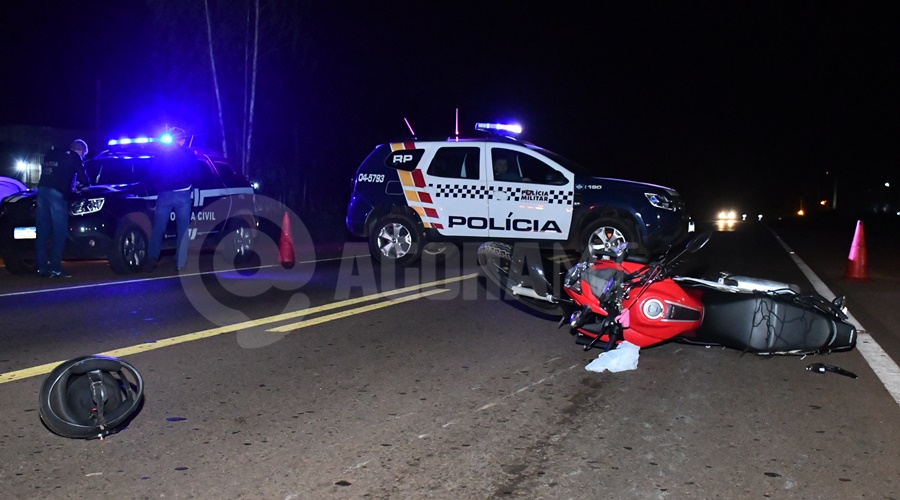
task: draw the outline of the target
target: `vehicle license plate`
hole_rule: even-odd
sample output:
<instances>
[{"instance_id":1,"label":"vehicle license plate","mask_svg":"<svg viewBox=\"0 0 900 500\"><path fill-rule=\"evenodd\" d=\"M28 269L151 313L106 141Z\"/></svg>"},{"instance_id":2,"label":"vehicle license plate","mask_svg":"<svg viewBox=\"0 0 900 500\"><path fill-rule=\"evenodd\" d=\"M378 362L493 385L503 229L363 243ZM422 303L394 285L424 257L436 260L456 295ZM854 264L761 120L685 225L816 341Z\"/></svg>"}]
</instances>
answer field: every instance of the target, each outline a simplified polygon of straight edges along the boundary
<instances>
[{"instance_id":1,"label":"vehicle license plate","mask_svg":"<svg viewBox=\"0 0 900 500\"><path fill-rule=\"evenodd\" d=\"M31 227L16 227L14 230L14 239L18 240L25 239L36 239L36 227Z\"/></svg>"}]
</instances>

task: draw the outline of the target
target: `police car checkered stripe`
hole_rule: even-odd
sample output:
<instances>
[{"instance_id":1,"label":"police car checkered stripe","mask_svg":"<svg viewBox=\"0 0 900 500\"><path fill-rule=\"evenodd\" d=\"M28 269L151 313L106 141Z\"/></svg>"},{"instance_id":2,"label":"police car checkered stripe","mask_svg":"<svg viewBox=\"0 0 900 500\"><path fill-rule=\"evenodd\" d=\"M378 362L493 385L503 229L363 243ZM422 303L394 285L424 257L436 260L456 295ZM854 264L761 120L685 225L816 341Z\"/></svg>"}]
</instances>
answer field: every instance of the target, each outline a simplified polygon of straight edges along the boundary
<instances>
[{"instance_id":1,"label":"police car checkered stripe","mask_svg":"<svg viewBox=\"0 0 900 500\"><path fill-rule=\"evenodd\" d=\"M573 200L573 192L553 189L537 189L517 187L504 186L500 187L493 187L492 190L506 199L517 202L541 202L549 204L567 205L571 205ZM492 193L491 200L494 197Z\"/></svg>"},{"instance_id":2,"label":"police car checkered stripe","mask_svg":"<svg viewBox=\"0 0 900 500\"><path fill-rule=\"evenodd\" d=\"M556 190L549 190L549 196L548 203L552 204L571 205L573 201L573 192L564 192Z\"/></svg>"},{"instance_id":3,"label":"police car checkered stripe","mask_svg":"<svg viewBox=\"0 0 900 500\"><path fill-rule=\"evenodd\" d=\"M447 184L430 184L429 187L434 190L435 197L441 198L482 199L489 199L490 195L487 187L475 185Z\"/></svg>"},{"instance_id":4,"label":"police car checkered stripe","mask_svg":"<svg viewBox=\"0 0 900 500\"><path fill-rule=\"evenodd\" d=\"M522 201L543 202L549 204L572 205L573 199L573 192L553 189L545 190L537 190L518 187L489 187L473 185L451 184L429 184L429 188L433 190L436 198L473 199L494 199L494 192L505 195L504 198L518 202Z\"/></svg>"}]
</instances>

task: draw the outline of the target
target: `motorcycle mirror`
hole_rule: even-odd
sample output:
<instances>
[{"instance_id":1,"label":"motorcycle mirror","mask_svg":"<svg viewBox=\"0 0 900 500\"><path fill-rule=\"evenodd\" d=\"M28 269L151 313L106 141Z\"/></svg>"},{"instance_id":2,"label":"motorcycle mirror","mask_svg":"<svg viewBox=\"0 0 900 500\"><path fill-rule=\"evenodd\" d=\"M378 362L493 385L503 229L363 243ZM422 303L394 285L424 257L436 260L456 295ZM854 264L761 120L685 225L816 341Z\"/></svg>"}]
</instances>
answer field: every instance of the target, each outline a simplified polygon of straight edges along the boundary
<instances>
[{"instance_id":1,"label":"motorcycle mirror","mask_svg":"<svg viewBox=\"0 0 900 500\"><path fill-rule=\"evenodd\" d=\"M686 248L685 248L687 252L693 253L701 249L707 244L711 237L712 233L708 231L699 234L687 243Z\"/></svg>"},{"instance_id":2,"label":"motorcycle mirror","mask_svg":"<svg viewBox=\"0 0 900 500\"><path fill-rule=\"evenodd\" d=\"M692 239L679 251L673 255L668 255L672 248L671 244L659 263L668 271L675 263L679 262L681 258L690 253L694 253L704 247L711 237L712 232L706 232L699 234Z\"/></svg>"}]
</instances>

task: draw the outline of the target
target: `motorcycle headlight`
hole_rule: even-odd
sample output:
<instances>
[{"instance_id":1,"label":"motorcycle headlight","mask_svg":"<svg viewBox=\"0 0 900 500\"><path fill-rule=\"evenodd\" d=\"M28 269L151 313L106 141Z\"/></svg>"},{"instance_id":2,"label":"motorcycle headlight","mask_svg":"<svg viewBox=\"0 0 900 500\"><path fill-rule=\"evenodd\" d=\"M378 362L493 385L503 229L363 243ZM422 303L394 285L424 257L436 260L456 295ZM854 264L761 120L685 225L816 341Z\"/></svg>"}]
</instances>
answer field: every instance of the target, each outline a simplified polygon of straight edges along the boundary
<instances>
[{"instance_id":1,"label":"motorcycle headlight","mask_svg":"<svg viewBox=\"0 0 900 500\"><path fill-rule=\"evenodd\" d=\"M651 205L657 208L674 211L676 209L676 205L674 201L670 196L666 194L650 193L645 193L646 198L647 198Z\"/></svg>"},{"instance_id":2,"label":"motorcycle headlight","mask_svg":"<svg viewBox=\"0 0 900 500\"><path fill-rule=\"evenodd\" d=\"M581 277L584 271L589 265L585 262L580 262L572 267L566 274L564 281L564 287L571 289L577 293L582 294L581 285Z\"/></svg>"},{"instance_id":3,"label":"motorcycle headlight","mask_svg":"<svg viewBox=\"0 0 900 500\"><path fill-rule=\"evenodd\" d=\"M77 216L84 215L100 211L103 207L106 198L90 198L86 199L80 200L71 204L69 212L71 216Z\"/></svg>"}]
</instances>

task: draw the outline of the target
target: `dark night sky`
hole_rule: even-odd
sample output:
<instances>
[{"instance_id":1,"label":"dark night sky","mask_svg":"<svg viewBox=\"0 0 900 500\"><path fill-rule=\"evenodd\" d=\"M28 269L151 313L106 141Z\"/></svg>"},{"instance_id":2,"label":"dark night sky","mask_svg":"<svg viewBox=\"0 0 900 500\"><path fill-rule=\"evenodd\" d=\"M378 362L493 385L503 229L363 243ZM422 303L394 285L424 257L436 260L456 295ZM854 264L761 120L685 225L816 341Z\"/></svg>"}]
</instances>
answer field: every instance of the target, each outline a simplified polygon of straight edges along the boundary
<instances>
[{"instance_id":1,"label":"dark night sky","mask_svg":"<svg viewBox=\"0 0 900 500\"><path fill-rule=\"evenodd\" d=\"M407 117L420 137L452 135L455 108L459 108L462 133L470 131L475 121L516 120L524 126L526 139L574 159L599 174L670 185L681 191L692 205L704 207L731 201L756 208L762 198L799 198L798 186L829 171L869 176L896 174L900 70L895 14L880 5L845 2L628 2L594 3L587 11L581 2L316 2L303 18L308 51L303 65L281 53L266 57L261 75L264 98L259 107L258 148L276 150L276 144L298 142L303 148L320 147L318 167L348 177L374 144L405 135ZM102 134L122 131L141 119L179 119L176 111L150 108L166 105L165 90L146 87L152 65L139 62L155 50L147 42L152 26L138 2L98 1L79 11L73 2L34 2L7 7L2 28L5 88L0 106L0 124L24 124L93 129L99 120ZM193 127L204 127L206 118L191 117ZM96 82L103 84L98 108Z\"/></svg>"}]
</instances>

